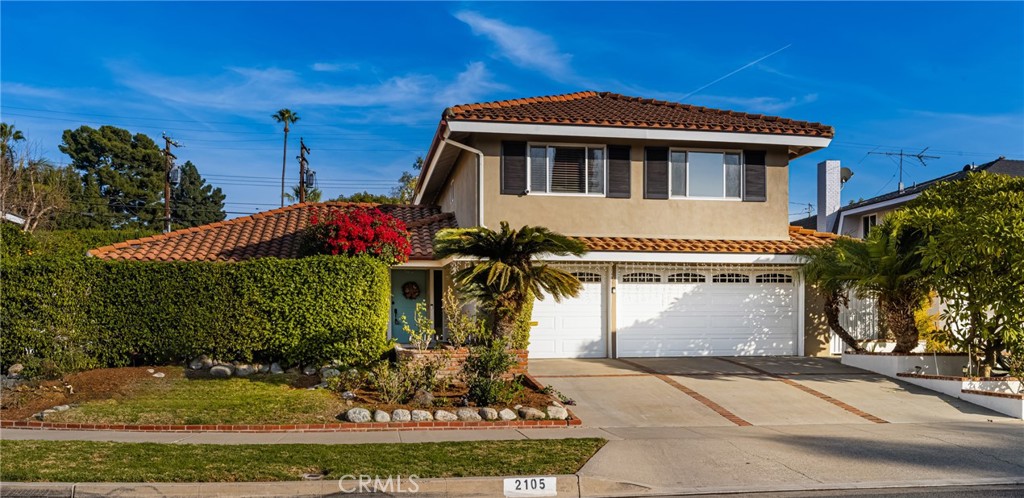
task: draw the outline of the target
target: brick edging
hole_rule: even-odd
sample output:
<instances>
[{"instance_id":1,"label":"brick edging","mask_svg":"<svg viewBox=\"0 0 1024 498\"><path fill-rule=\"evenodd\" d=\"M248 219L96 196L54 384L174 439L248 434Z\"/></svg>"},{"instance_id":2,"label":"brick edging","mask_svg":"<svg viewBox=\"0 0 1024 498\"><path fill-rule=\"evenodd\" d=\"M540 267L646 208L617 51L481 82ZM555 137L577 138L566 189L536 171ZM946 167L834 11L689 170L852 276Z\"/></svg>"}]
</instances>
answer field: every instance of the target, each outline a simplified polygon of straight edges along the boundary
<instances>
[{"instance_id":1,"label":"brick edging","mask_svg":"<svg viewBox=\"0 0 1024 498\"><path fill-rule=\"evenodd\" d=\"M919 378L939 380L973 381L1017 381L1017 377L978 377L952 376L925 374L921 374L910 372L898 372L896 377L915 378Z\"/></svg>"},{"instance_id":2,"label":"brick edging","mask_svg":"<svg viewBox=\"0 0 1024 498\"><path fill-rule=\"evenodd\" d=\"M418 422L304 424L274 425L141 425L119 424L63 423L25 420L0 420L0 428L17 428L43 430L74 430L97 431L192 433L205 432L244 433L292 433L315 432L372 432L422 430L479 430L521 428L560 428L580 426L583 421L573 416L567 420L524 420L502 421L458 421L446 422L440 421Z\"/></svg>"},{"instance_id":3,"label":"brick edging","mask_svg":"<svg viewBox=\"0 0 1024 498\"><path fill-rule=\"evenodd\" d=\"M819 391L778 374L773 373L763 369L726 358L719 357L718 359L749 369L798 389L821 400L831 404L847 412L874 423L879 424L886 424L890 422L866 412L844 402Z\"/></svg>"},{"instance_id":4,"label":"brick edging","mask_svg":"<svg viewBox=\"0 0 1024 498\"><path fill-rule=\"evenodd\" d=\"M1024 394L996 392L978 390L970 389L962 389L961 393L973 394L978 395L996 397L1002 398L1015 399L1024 401Z\"/></svg>"},{"instance_id":5,"label":"brick edging","mask_svg":"<svg viewBox=\"0 0 1024 498\"><path fill-rule=\"evenodd\" d=\"M676 381L667 375L661 373L645 365L620 358L619 361L635 367L651 375L693 399L712 411L736 425L741 427L752 426L752 424L725 408L696 391Z\"/></svg>"}]
</instances>

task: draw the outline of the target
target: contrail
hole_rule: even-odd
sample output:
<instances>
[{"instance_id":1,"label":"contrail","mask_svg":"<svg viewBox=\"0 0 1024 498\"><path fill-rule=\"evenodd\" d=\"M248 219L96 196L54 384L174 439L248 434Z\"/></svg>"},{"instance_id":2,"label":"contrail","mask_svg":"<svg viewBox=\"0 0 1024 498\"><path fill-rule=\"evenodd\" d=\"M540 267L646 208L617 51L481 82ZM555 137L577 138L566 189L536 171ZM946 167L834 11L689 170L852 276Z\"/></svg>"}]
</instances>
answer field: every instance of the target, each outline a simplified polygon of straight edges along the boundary
<instances>
[{"instance_id":1,"label":"contrail","mask_svg":"<svg viewBox=\"0 0 1024 498\"><path fill-rule=\"evenodd\" d=\"M739 72L764 60L792 46L792 44L789 44L766 55L746 64L711 82L687 94L678 100L684 100L689 97L700 92L705 89Z\"/></svg>"}]
</instances>

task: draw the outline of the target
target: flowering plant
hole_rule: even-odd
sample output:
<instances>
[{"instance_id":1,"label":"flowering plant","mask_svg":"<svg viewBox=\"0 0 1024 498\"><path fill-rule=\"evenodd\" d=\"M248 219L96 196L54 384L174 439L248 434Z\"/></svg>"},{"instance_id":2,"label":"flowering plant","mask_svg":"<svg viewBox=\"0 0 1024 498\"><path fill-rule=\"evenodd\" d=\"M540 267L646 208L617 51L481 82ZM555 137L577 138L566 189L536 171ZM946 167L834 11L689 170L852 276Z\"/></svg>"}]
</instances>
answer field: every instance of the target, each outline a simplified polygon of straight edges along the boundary
<instances>
[{"instance_id":1,"label":"flowering plant","mask_svg":"<svg viewBox=\"0 0 1024 498\"><path fill-rule=\"evenodd\" d=\"M408 261L411 250L408 231L404 222L374 207L353 207L331 208L324 211L314 211L310 218L310 223L307 231L309 252L320 254L371 255L391 265Z\"/></svg>"}]
</instances>

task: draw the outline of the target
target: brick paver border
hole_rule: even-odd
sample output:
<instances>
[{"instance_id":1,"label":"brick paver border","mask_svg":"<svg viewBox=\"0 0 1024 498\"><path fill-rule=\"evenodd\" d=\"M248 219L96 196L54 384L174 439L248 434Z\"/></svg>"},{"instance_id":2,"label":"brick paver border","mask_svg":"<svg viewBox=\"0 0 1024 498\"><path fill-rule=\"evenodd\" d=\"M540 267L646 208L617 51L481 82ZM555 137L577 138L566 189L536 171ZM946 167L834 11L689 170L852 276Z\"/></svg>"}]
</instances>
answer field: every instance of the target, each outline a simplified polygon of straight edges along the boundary
<instances>
[{"instance_id":1,"label":"brick paver border","mask_svg":"<svg viewBox=\"0 0 1024 498\"><path fill-rule=\"evenodd\" d=\"M744 364L725 357L716 358L754 371L789 385L851 413L874 423L885 424L889 422L859 409L814 389L782 376L754 366Z\"/></svg>"},{"instance_id":2,"label":"brick paver border","mask_svg":"<svg viewBox=\"0 0 1024 498\"><path fill-rule=\"evenodd\" d=\"M574 417L568 420L526 420L479 422L462 421L442 422L437 421L421 422L301 424L281 425L135 425L113 424L64 423L22 420L0 420L0 428L19 428L43 430L74 430L95 431L205 433L213 432L234 433L294 433L317 432L366 432L428 430L477 430L523 428L560 428L580 426L583 421Z\"/></svg>"},{"instance_id":3,"label":"brick paver border","mask_svg":"<svg viewBox=\"0 0 1024 498\"><path fill-rule=\"evenodd\" d=\"M640 369L648 373L690 397L713 411L738 426L752 426L752 424L701 394L686 386L676 381L667 375L661 373L644 365L620 358L619 361Z\"/></svg>"}]
</instances>

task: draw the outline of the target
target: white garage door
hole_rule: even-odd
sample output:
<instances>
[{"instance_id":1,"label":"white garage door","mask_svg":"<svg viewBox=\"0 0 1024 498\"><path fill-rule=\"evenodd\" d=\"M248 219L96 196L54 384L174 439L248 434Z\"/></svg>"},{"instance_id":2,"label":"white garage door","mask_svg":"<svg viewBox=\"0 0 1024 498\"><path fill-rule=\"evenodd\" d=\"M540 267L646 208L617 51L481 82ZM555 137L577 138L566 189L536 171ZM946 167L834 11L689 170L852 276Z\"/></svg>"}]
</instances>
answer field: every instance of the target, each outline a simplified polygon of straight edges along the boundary
<instances>
[{"instance_id":1,"label":"white garage door","mask_svg":"<svg viewBox=\"0 0 1024 498\"><path fill-rule=\"evenodd\" d=\"M531 358L599 358L607 356L605 339L604 314L604 290L605 278L602 273L590 271L573 272L582 283L582 291L578 297L555 302L551 297L535 301L532 318L536 324L531 329L530 335L529 354Z\"/></svg>"},{"instance_id":2,"label":"white garage door","mask_svg":"<svg viewBox=\"0 0 1024 498\"><path fill-rule=\"evenodd\" d=\"M637 271L620 274L617 290L617 355L623 357L688 356L796 355L798 344L797 290L793 274L731 271L701 272L679 271Z\"/></svg>"}]
</instances>

